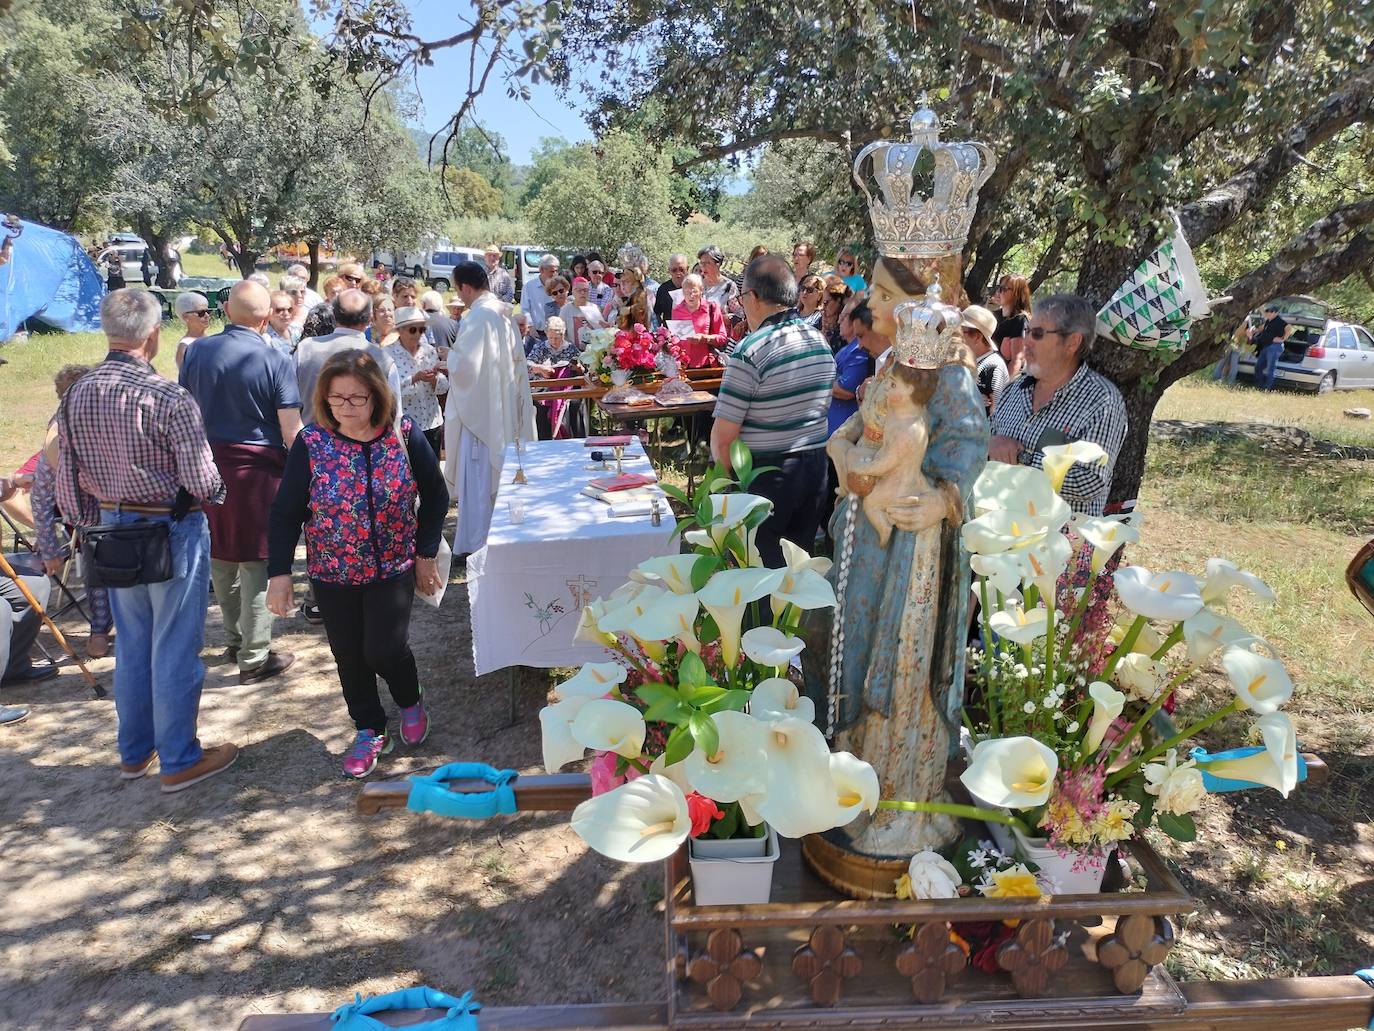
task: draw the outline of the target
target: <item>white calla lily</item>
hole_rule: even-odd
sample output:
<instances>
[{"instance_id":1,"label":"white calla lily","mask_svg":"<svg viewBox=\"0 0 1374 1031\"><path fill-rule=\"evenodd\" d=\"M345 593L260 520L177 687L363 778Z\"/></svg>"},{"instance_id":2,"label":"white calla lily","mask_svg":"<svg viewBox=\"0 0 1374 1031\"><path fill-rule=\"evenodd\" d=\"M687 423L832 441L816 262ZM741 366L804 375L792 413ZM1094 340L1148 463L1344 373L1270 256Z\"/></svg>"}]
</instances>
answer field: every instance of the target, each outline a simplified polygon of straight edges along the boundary
<instances>
[{"instance_id":1,"label":"white calla lily","mask_svg":"<svg viewBox=\"0 0 1374 1031\"><path fill-rule=\"evenodd\" d=\"M780 541L786 567L789 572L798 572L804 570L811 570L824 577L829 571L833 564L832 560L824 556L814 557L803 548L784 537Z\"/></svg>"},{"instance_id":2,"label":"white calla lily","mask_svg":"<svg viewBox=\"0 0 1374 1031\"><path fill-rule=\"evenodd\" d=\"M1049 611L1041 605L1026 611L1020 604L1012 604L990 616L989 624L993 632L1002 637L1022 645L1028 645L1035 639L1045 636L1048 630Z\"/></svg>"},{"instance_id":3,"label":"white calla lily","mask_svg":"<svg viewBox=\"0 0 1374 1031\"><path fill-rule=\"evenodd\" d=\"M1074 532L1094 548L1090 571L1100 573L1107 563L1125 544L1137 542L1140 538L1139 530L1123 519L1111 517L1092 517L1081 520L1074 525Z\"/></svg>"},{"instance_id":4,"label":"white calla lily","mask_svg":"<svg viewBox=\"0 0 1374 1031\"><path fill-rule=\"evenodd\" d=\"M1240 702L1247 708L1262 715L1276 712L1289 700L1294 690L1294 686L1283 664L1275 658L1250 650L1244 640L1226 646L1220 661Z\"/></svg>"},{"instance_id":5,"label":"white calla lily","mask_svg":"<svg viewBox=\"0 0 1374 1031\"><path fill-rule=\"evenodd\" d=\"M571 735L579 745L599 751L613 752L626 758L636 758L641 754L646 736L646 724L639 709L625 702L612 699L591 699L579 708L571 723Z\"/></svg>"},{"instance_id":6,"label":"white calla lily","mask_svg":"<svg viewBox=\"0 0 1374 1031\"><path fill-rule=\"evenodd\" d=\"M629 633L629 624L640 616L659 598L668 593L662 588L654 585L638 584L626 584L636 589L620 594L624 588L619 589L607 599L608 611L598 620L598 626L602 631L615 634Z\"/></svg>"},{"instance_id":7,"label":"white calla lily","mask_svg":"<svg viewBox=\"0 0 1374 1031\"><path fill-rule=\"evenodd\" d=\"M766 759L766 771L763 797L756 803L757 813L784 836L796 838L831 828L833 782L830 770L830 751L823 735L812 723L796 718L772 721L765 725L762 738Z\"/></svg>"},{"instance_id":8,"label":"white calla lily","mask_svg":"<svg viewBox=\"0 0 1374 1031\"><path fill-rule=\"evenodd\" d=\"M700 604L695 594L665 593L658 597L637 617L628 624L628 632L639 641L659 641L678 640L692 653L700 653L700 644L695 631L695 621L700 609Z\"/></svg>"},{"instance_id":9,"label":"white calla lily","mask_svg":"<svg viewBox=\"0 0 1374 1031\"><path fill-rule=\"evenodd\" d=\"M1239 568L1231 561L1221 558L1211 558L1206 562L1201 594L1207 605L1227 606L1232 588L1240 587L1248 591L1263 603L1272 604L1276 601L1276 594L1266 583L1253 573Z\"/></svg>"},{"instance_id":10,"label":"white calla lily","mask_svg":"<svg viewBox=\"0 0 1374 1031\"><path fill-rule=\"evenodd\" d=\"M1019 736L1007 738L986 739L978 743L960 780L969 791L988 805L1017 809L1030 809L1046 803L1052 791L1059 762L1053 750L1031 737Z\"/></svg>"},{"instance_id":11,"label":"white calla lily","mask_svg":"<svg viewBox=\"0 0 1374 1031\"><path fill-rule=\"evenodd\" d=\"M585 663L574 676L554 687L549 696L552 701L557 702L574 697L603 698L628 677L628 671L620 662Z\"/></svg>"},{"instance_id":12,"label":"white calla lily","mask_svg":"<svg viewBox=\"0 0 1374 1031\"><path fill-rule=\"evenodd\" d=\"M712 523L702 530L688 532L694 534L696 539L684 534L689 543L704 544L718 550L728 533L739 525L755 510L765 506L771 509L773 503L769 499L756 495L744 493L710 494ZM752 530L746 543L747 550L754 552Z\"/></svg>"},{"instance_id":13,"label":"white calla lily","mask_svg":"<svg viewBox=\"0 0 1374 1031\"><path fill-rule=\"evenodd\" d=\"M1163 646L1164 640L1156 630L1148 623L1143 623L1136 636L1130 652L1152 655ZM1128 617L1125 622L1117 622L1110 630L1107 638L1113 649L1119 648L1135 621Z\"/></svg>"},{"instance_id":14,"label":"white calla lily","mask_svg":"<svg viewBox=\"0 0 1374 1031\"><path fill-rule=\"evenodd\" d=\"M692 568L702 556L693 553L655 557L639 564L631 574L632 578L647 583L663 587L675 594L691 594L695 592L692 586Z\"/></svg>"},{"instance_id":15,"label":"white calla lily","mask_svg":"<svg viewBox=\"0 0 1374 1031\"><path fill-rule=\"evenodd\" d=\"M767 727L747 714L735 711L725 711L711 715L720 739L717 750L712 756L705 755L698 746L681 763L688 781L694 790L718 802L733 802L745 795L755 793L765 781L765 756L762 739Z\"/></svg>"},{"instance_id":16,"label":"white calla lily","mask_svg":"<svg viewBox=\"0 0 1374 1031\"><path fill-rule=\"evenodd\" d=\"M1042 450L1043 457L1042 466L1056 492L1060 491L1067 473L1074 464L1105 466L1108 462L1109 456L1101 446L1089 441L1077 441L1066 444L1045 446Z\"/></svg>"},{"instance_id":17,"label":"white calla lily","mask_svg":"<svg viewBox=\"0 0 1374 1031\"><path fill-rule=\"evenodd\" d=\"M1120 659L1113 673L1116 683L1124 691L1127 696L1147 703L1153 701L1162 687L1168 671L1163 663L1155 661L1148 655L1136 652L1131 652Z\"/></svg>"},{"instance_id":18,"label":"white calla lily","mask_svg":"<svg viewBox=\"0 0 1374 1031\"><path fill-rule=\"evenodd\" d=\"M683 762L667 765L665 754L660 754L650 764L649 772L665 777L674 783L686 794L693 790L687 778Z\"/></svg>"},{"instance_id":19,"label":"white calla lily","mask_svg":"<svg viewBox=\"0 0 1374 1031\"><path fill-rule=\"evenodd\" d=\"M760 626L745 632L742 637L741 644L744 654L753 661L763 666L774 667L785 667L804 649L804 642L799 638L786 634L780 630L770 626Z\"/></svg>"},{"instance_id":20,"label":"white calla lily","mask_svg":"<svg viewBox=\"0 0 1374 1031\"><path fill-rule=\"evenodd\" d=\"M1088 692L1094 707L1083 743L1086 751L1091 753L1099 747L1112 723L1123 711L1126 695L1102 681L1095 681L1089 685Z\"/></svg>"},{"instance_id":21,"label":"white calla lily","mask_svg":"<svg viewBox=\"0 0 1374 1031\"><path fill-rule=\"evenodd\" d=\"M1058 580L1066 569L1073 552L1073 545L1063 533L1057 531L1046 534L1043 539L1013 554L1018 556L1026 568L1026 578L1033 581L1047 602L1055 597Z\"/></svg>"},{"instance_id":22,"label":"white calla lily","mask_svg":"<svg viewBox=\"0 0 1374 1031\"><path fill-rule=\"evenodd\" d=\"M1173 571L1152 574L1144 567L1130 566L1116 570L1113 576L1117 594L1123 604L1135 614L1151 619L1174 623L1185 620L1196 614L1203 604L1200 587L1195 578L1183 572Z\"/></svg>"},{"instance_id":23,"label":"white calla lily","mask_svg":"<svg viewBox=\"0 0 1374 1031\"><path fill-rule=\"evenodd\" d=\"M963 524L961 534L965 548L971 553L989 555L1027 547L1044 539L1051 529L1047 524L1039 520L1029 518L1024 512L998 510L987 513Z\"/></svg>"},{"instance_id":24,"label":"white calla lily","mask_svg":"<svg viewBox=\"0 0 1374 1031\"><path fill-rule=\"evenodd\" d=\"M575 643L584 643L610 647L616 645L616 638L614 634L602 630L599 625L599 620L608 612L604 599L597 599L582 608L573 639Z\"/></svg>"},{"instance_id":25,"label":"white calla lily","mask_svg":"<svg viewBox=\"0 0 1374 1031\"><path fill-rule=\"evenodd\" d=\"M1259 717L1255 723L1264 744L1264 751L1240 758L1210 760L1205 767L1206 772L1221 778L1248 781L1275 788L1286 797L1297 784L1298 770L1298 753L1295 729L1286 714L1275 711Z\"/></svg>"},{"instance_id":26,"label":"white calla lily","mask_svg":"<svg viewBox=\"0 0 1374 1031\"><path fill-rule=\"evenodd\" d=\"M989 585L996 591L1004 595L1009 595L1018 591L1028 571L1016 552L1002 552L988 555L974 554L970 555L970 567L974 573L986 579Z\"/></svg>"},{"instance_id":27,"label":"white calla lily","mask_svg":"<svg viewBox=\"0 0 1374 1031\"><path fill-rule=\"evenodd\" d=\"M770 678L757 683L750 695L749 712L757 719L767 721L794 718L813 724L815 717L814 702L809 698L801 696L795 684L783 678Z\"/></svg>"},{"instance_id":28,"label":"white calla lily","mask_svg":"<svg viewBox=\"0 0 1374 1031\"><path fill-rule=\"evenodd\" d=\"M1047 475L1043 470L1028 466L989 462L984 467L972 488L972 502L975 515L980 516L992 511L1017 511L1046 520L1056 513L1063 502L1058 496Z\"/></svg>"},{"instance_id":29,"label":"white calla lily","mask_svg":"<svg viewBox=\"0 0 1374 1031\"><path fill-rule=\"evenodd\" d=\"M764 818L757 809L765 796L761 792L741 797L738 801L744 821L752 828L764 823Z\"/></svg>"},{"instance_id":30,"label":"white calla lily","mask_svg":"<svg viewBox=\"0 0 1374 1031\"><path fill-rule=\"evenodd\" d=\"M781 584L786 571L782 569L772 570L752 567L743 569L730 569L717 572L696 595L701 603L713 617L720 633L722 655L727 666L733 668L738 661L741 627L745 606L772 593Z\"/></svg>"},{"instance_id":31,"label":"white calla lily","mask_svg":"<svg viewBox=\"0 0 1374 1031\"><path fill-rule=\"evenodd\" d=\"M878 776L871 765L848 752L835 752L830 755L830 771L835 799L835 813L831 818L835 827L844 826L864 812L871 814L876 811L880 795L880 786Z\"/></svg>"},{"instance_id":32,"label":"white calla lily","mask_svg":"<svg viewBox=\"0 0 1374 1031\"><path fill-rule=\"evenodd\" d=\"M1249 633L1239 622L1228 616L1216 613L1208 607L1204 607L1183 622L1183 635L1189 663L1193 665L1200 665L1221 647L1239 642L1249 637Z\"/></svg>"},{"instance_id":33,"label":"white calla lily","mask_svg":"<svg viewBox=\"0 0 1374 1031\"><path fill-rule=\"evenodd\" d=\"M586 748L573 737L571 726L579 711L593 699L583 695L574 695L540 709L543 765L547 774L556 773L569 763L583 759Z\"/></svg>"},{"instance_id":34,"label":"white calla lily","mask_svg":"<svg viewBox=\"0 0 1374 1031\"><path fill-rule=\"evenodd\" d=\"M639 777L615 789L582 802L573 810L571 828L594 850L617 861L639 863L662 861L672 855L691 832L691 821L684 792L668 778L650 773Z\"/></svg>"},{"instance_id":35,"label":"white calla lily","mask_svg":"<svg viewBox=\"0 0 1374 1031\"><path fill-rule=\"evenodd\" d=\"M783 569L783 578L777 589L771 592L771 601L777 611L788 604L805 610L834 607L837 603L833 587L822 574L810 568L802 568L794 570Z\"/></svg>"}]
</instances>

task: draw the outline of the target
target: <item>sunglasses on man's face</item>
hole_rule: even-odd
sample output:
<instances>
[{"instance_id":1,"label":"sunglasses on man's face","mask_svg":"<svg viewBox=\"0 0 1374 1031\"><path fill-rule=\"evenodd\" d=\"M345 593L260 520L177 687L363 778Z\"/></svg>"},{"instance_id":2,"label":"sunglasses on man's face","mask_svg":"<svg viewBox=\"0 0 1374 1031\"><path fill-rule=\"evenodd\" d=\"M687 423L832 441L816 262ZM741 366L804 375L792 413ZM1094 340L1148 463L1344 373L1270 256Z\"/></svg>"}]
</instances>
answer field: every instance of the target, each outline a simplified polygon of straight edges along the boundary
<instances>
[{"instance_id":1,"label":"sunglasses on man's face","mask_svg":"<svg viewBox=\"0 0 1374 1031\"><path fill-rule=\"evenodd\" d=\"M279 308L272 308L273 314L282 315L289 315L293 311L292 307L277 307Z\"/></svg>"},{"instance_id":2,"label":"sunglasses on man's face","mask_svg":"<svg viewBox=\"0 0 1374 1031\"><path fill-rule=\"evenodd\" d=\"M196 310L192 310L186 314L193 315L199 317L204 317L208 318L210 313L208 309L200 309Z\"/></svg>"},{"instance_id":3,"label":"sunglasses on man's face","mask_svg":"<svg viewBox=\"0 0 1374 1031\"><path fill-rule=\"evenodd\" d=\"M356 285L362 281L363 277L345 274L341 274L340 277L343 281Z\"/></svg>"},{"instance_id":4,"label":"sunglasses on man's face","mask_svg":"<svg viewBox=\"0 0 1374 1031\"><path fill-rule=\"evenodd\" d=\"M418 325L410 325L401 327L400 332L411 335L417 335L423 333L426 327Z\"/></svg>"}]
</instances>

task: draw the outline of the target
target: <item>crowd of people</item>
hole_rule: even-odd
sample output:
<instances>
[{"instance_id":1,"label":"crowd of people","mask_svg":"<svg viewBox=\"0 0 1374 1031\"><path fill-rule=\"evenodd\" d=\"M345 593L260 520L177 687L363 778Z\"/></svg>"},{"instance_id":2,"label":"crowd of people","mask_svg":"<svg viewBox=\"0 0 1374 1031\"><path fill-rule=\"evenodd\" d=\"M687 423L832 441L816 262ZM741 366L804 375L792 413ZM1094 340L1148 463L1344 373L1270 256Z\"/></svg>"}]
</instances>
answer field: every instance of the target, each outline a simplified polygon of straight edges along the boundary
<instances>
[{"instance_id":1,"label":"crowd of people","mask_svg":"<svg viewBox=\"0 0 1374 1031\"><path fill-rule=\"evenodd\" d=\"M497 246L455 268L450 300L401 274L382 280L345 261L313 292L304 267L288 267L275 286L259 272L229 290L222 331L209 333L210 305L200 293L183 293L172 307L186 329L177 346L175 383L154 371L162 324L159 302L147 291L118 288L105 297L101 314L110 354L94 368L67 367L58 376L59 406L32 468L0 484L0 500L27 494L42 565L32 574L59 573L82 531L113 524L131 527L170 553L169 577L90 591L90 655L104 655L118 642L115 676L120 777L133 779L158 768L163 791L180 791L230 767L239 753L232 742L202 746L196 732L210 586L224 621L225 655L243 685L265 682L292 668L295 655L273 646L273 622L298 610L293 576L299 539L305 538L303 617L324 626L356 737L341 761L345 775L365 777L394 745L423 742L432 727L407 633L414 596L435 596L445 584L443 524L452 500L459 506L452 553L459 562L485 544L507 444L537 436L529 379L579 373L584 331L608 327L666 329L687 366L722 368L710 439L713 456L728 463L731 443L742 440L765 471L750 488L774 504L756 539L766 564L784 565L784 541L811 551L825 529L839 483L825 452L828 439L854 418L895 344L891 299L923 293L908 264L882 257L865 277L853 251L841 250L826 268L809 242L798 242L789 258L756 247L738 280L725 273L726 256L715 246L669 257L663 282L651 278L648 257L629 247L614 270L595 254L573 257L566 277L558 257L547 253L513 308L514 286ZM1095 312L1082 298L1062 293L1032 303L1026 279L1009 274L997 281L990 306L964 306L958 326L990 460L1039 466L1046 446L1080 439L1102 445L1110 461L1071 469L1062 492L1077 513L1103 514L1127 422L1121 394L1087 363L1095 338ZM4 682L52 675L27 657L34 631L23 599L0 583L0 602L16 612ZM399 711L395 734L377 691L380 676Z\"/></svg>"}]
</instances>

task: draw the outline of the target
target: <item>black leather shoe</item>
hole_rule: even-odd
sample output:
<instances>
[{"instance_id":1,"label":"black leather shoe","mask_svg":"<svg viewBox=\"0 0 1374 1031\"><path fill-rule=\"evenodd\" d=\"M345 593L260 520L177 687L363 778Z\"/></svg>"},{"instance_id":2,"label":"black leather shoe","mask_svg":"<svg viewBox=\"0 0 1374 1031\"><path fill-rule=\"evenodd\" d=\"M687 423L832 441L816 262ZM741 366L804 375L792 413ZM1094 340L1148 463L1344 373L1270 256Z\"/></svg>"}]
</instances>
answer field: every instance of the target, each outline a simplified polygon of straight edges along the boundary
<instances>
[{"instance_id":1,"label":"black leather shoe","mask_svg":"<svg viewBox=\"0 0 1374 1031\"><path fill-rule=\"evenodd\" d=\"M287 651L279 653L274 651L269 651L269 656L263 664L252 670L239 673L239 684L244 685L261 682L284 672L292 666L296 660L294 653Z\"/></svg>"},{"instance_id":2,"label":"black leather shoe","mask_svg":"<svg viewBox=\"0 0 1374 1031\"><path fill-rule=\"evenodd\" d=\"M0 684L7 685L18 685L38 683L54 678L58 675L58 669L54 664L50 663L44 665L32 665L26 670L5 678Z\"/></svg>"}]
</instances>

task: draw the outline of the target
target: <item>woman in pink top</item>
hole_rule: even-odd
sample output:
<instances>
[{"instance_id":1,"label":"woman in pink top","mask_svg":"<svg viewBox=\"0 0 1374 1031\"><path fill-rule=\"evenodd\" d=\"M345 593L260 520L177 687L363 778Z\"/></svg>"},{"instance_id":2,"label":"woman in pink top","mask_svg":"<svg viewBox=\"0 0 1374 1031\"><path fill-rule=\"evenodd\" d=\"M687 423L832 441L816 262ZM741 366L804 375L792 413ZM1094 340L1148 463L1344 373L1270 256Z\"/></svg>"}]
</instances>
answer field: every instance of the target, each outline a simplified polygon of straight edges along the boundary
<instances>
[{"instance_id":1,"label":"woman in pink top","mask_svg":"<svg viewBox=\"0 0 1374 1031\"><path fill-rule=\"evenodd\" d=\"M672 321L691 322L694 332L679 339L687 358L685 365L690 369L722 364L718 353L724 346L727 338L724 317L720 307L716 302L705 299L703 278L696 274L690 274L683 280L682 299L672 309Z\"/></svg>"}]
</instances>

